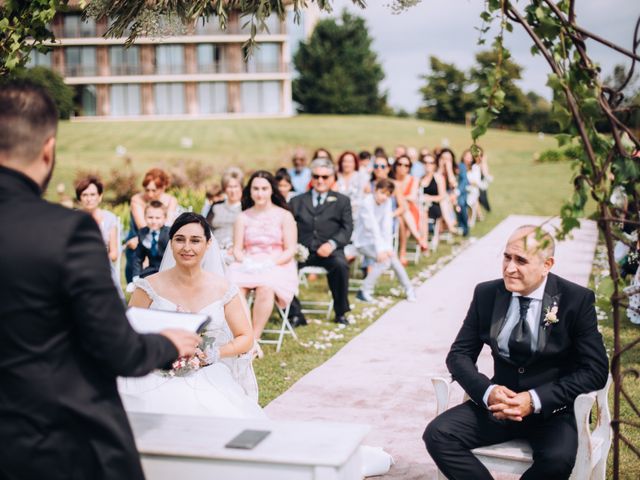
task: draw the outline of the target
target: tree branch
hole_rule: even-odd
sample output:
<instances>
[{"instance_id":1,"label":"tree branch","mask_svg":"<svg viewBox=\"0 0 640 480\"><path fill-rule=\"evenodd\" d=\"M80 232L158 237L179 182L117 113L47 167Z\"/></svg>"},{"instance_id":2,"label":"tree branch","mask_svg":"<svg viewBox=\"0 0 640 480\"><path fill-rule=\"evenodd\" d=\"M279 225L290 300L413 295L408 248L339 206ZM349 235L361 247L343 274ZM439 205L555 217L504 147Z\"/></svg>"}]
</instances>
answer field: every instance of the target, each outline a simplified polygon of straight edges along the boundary
<instances>
[{"instance_id":1,"label":"tree branch","mask_svg":"<svg viewBox=\"0 0 640 480\"><path fill-rule=\"evenodd\" d=\"M562 83L566 98L580 136L582 140L593 171L597 169L595 153L591 144L579 111L576 100L568 86L564 83ZM554 72L560 79L564 76L551 54L544 45L540 38L535 33L532 28L513 5L508 1L504 3L514 16L516 21L521 24L543 55Z\"/></svg>"}]
</instances>

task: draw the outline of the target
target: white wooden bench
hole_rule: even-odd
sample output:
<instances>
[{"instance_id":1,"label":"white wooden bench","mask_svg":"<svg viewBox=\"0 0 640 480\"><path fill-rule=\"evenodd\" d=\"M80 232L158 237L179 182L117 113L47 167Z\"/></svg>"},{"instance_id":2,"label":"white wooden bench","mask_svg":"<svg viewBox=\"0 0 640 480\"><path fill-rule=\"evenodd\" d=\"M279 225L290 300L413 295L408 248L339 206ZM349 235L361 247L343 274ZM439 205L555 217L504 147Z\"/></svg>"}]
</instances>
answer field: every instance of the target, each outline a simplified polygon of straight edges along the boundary
<instances>
[{"instance_id":1,"label":"white wooden bench","mask_svg":"<svg viewBox=\"0 0 640 480\"><path fill-rule=\"evenodd\" d=\"M611 442L611 435L610 424L611 419L607 396L612 380L610 375L607 382L602 390L579 395L574 402L574 412L576 419L578 431L578 448L575 466L569 479L573 480L605 480L607 458ZM532 465L532 451L528 442L524 440L514 440L508 442L477 448L471 451L489 470L521 475ZM437 410L437 416L448 409L451 385L451 376L434 376L430 378L436 392ZM595 426L592 431L590 424L590 413L595 402L597 406L595 413ZM447 478L438 470L437 476L438 480L443 480ZM469 398L465 393L463 402Z\"/></svg>"},{"instance_id":2,"label":"white wooden bench","mask_svg":"<svg viewBox=\"0 0 640 480\"><path fill-rule=\"evenodd\" d=\"M249 479L276 480L360 480L362 476L362 462L359 446L370 429L363 425L307 422L277 422L264 419L237 419L133 413L129 412L129 416L147 480L245 480ZM268 430L272 433L252 450L228 449L223 446L244 429Z\"/></svg>"}]
</instances>

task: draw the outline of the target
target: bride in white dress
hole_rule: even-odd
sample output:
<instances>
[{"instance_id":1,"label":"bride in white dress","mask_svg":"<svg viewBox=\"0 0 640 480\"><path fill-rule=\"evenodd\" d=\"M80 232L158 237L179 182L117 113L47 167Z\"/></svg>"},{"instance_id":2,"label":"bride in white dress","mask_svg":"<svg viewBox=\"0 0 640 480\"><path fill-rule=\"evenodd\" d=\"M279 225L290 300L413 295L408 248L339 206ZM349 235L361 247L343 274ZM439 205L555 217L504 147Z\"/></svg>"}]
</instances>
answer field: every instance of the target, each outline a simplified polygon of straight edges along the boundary
<instances>
[{"instance_id":1,"label":"bride in white dress","mask_svg":"<svg viewBox=\"0 0 640 480\"><path fill-rule=\"evenodd\" d=\"M183 375L170 376L165 372L154 372L144 377L118 379L119 390L126 410L132 412L225 417L230 418L267 418L259 405L257 384L251 361L254 355L254 339L247 306L237 287L229 283L224 277L224 266L220 252L203 217L193 213L184 213L176 219L170 231L170 247L166 251L159 273L137 280L129 305L138 307L162 310L206 313L211 319L204 336L215 336L215 342L203 351L202 361L208 365ZM363 475L381 475L388 470L392 458L380 449L362 446Z\"/></svg>"},{"instance_id":2,"label":"bride in white dress","mask_svg":"<svg viewBox=\"0 0 640 480\"><path fill-rule=\"evenodd\" d=\"M265 417L263 410L259 407L257 385L251 362L254 340L247 309L237 287L229 283L221 274L221 268L213 266L207 271L201 266L208 250L213 252L211 256L215 257L215 250L209 249L214 241L204 219L196 214L186 213L177 218L170 231L170 246L167 250L160 272L135 282L135 288L129 304L133 306L161 310L203 313L209 315L211 319L204 335L216 337L214 344L204 352L206 367L178 376L168 376L166 372L154 372L144 377L119 379L119 388L126 410L130 411L152 413L202 415L225 417Z\"/></svg>"}]
</instances>

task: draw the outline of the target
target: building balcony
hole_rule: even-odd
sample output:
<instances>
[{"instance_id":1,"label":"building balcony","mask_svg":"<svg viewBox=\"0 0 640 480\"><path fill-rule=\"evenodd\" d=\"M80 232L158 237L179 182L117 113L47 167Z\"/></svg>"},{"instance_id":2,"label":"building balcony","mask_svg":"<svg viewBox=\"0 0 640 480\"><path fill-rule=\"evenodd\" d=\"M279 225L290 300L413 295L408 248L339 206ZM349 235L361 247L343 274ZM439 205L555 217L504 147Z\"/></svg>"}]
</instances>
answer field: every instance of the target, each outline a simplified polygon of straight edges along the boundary
<instances>
[{"instance_id":1,"label":"building balcony","mask_svg":"<svg viewBox=\"0 0 640 480\"><path fill-rule=\"evenodd\" d=\"M76 64L72 65L65 65L64 70L64 75L67 77L92 77L98 75L98 69L96 65L81 65Z\"/></svg>"},{"instance_id":2,"label":"building balcony","mask_svg":"<svg viewBox=\"0 0 640 480\"><path fill-rule=\"evenodd\" d=\"M139 65L110 65L110 75L115 76L138 75L142 74L142 66L138 64Z\"/></svg>"}]
</instances>

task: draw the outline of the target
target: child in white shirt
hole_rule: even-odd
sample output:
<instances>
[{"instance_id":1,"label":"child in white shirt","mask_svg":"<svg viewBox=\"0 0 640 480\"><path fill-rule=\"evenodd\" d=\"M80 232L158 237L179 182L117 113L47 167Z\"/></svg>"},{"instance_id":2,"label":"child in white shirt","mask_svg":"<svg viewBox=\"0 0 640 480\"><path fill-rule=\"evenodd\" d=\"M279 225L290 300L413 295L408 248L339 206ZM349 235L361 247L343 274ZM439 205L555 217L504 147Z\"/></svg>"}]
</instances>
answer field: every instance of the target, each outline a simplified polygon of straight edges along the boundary
<instances>
[{"instance_id":1,"label":"child in white shirt","mask_svg":"<svg viewBox=\"0 0 640 480\"><path fill-rule=\"evenodd\" d=\"M407 300L412 302L416 300L415 292L408 276L393 249L392 231L393 227L393 217L391 197L395 187L394 183L388 179L381 179L376 182L374 192L366 197L361 204L356 218L353 238L353 242L359 253L375 261L370 272L366 277L356 296L358 300L369 302L373 301L372 295L377 281L381 274L390 267L393 269L406 292Z\"/></svg>"}]
</instances>

